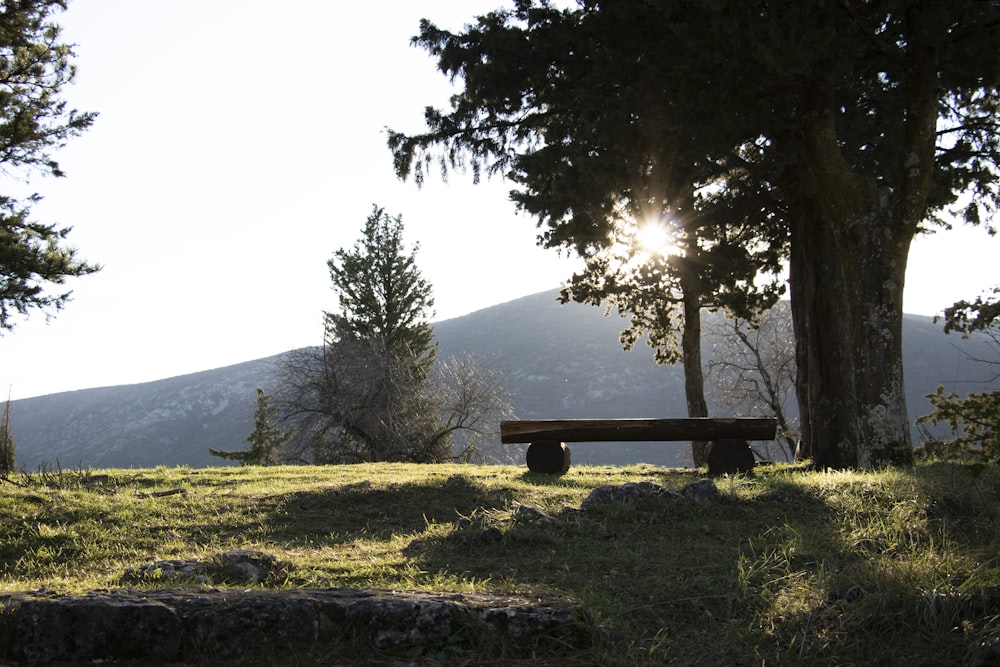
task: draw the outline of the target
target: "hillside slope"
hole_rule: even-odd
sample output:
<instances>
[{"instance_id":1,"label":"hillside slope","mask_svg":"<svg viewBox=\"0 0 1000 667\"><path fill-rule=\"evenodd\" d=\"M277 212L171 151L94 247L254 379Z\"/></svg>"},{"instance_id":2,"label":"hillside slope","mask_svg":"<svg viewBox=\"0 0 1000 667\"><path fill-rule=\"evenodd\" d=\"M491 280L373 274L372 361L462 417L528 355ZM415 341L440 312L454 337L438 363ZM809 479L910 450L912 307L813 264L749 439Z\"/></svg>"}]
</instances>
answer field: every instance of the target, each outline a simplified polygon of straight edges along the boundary
<instances>
[{"instance_id":1,"label":"hillside slope","mask_svg":"<svg viewBox=\"0 0 1000 667\"><path fill-rule=\"evenodd\" d=\"M12 402L12 420L19 466L31 470L39 466L94 467L210 466L224 463L208 453L208 449L243 449L253 426L256 387L274 391L274 370L280 356L137 385L87 389ZM616 316L604 317L602 309L577 304L559 305L553 289L434 324L441 358L472 353L483 365L503 370L519 418L537 418L682 416L686 413L681 367L654 365L651 350L641 342L632 353L622 351L617 338L624 321ZM981 353L981 341L945 336L929 317L906 316L904 340L910 418L929 411L925 396L941 384L958 391L983 390L977 382L988 378L988 369L966 357ZM661 465L690 465L687 444L630 443L621 445L583 444L573 447L573 460L578 463L624 463L641 461Z\"/></svg>"}]
</instances>

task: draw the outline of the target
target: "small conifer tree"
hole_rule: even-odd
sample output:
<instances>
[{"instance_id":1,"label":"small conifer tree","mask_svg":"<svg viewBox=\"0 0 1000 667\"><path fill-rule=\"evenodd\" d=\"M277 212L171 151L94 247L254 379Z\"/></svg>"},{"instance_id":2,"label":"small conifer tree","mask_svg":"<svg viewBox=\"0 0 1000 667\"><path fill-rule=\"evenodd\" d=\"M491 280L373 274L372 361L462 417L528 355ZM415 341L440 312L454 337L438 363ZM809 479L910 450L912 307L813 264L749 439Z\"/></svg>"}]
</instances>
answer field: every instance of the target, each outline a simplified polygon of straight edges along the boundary
<instances>
[{"instance_id":1,"label":"small conifer tree","mask_svg":"<svg viewBox=\"0 0 1000 667\"><path fill-rule=\"evenodd\" d=\"M282 447L291 435L279 429L273 423L274 411L270 404L269 397L261 388L257 388L257 407L255 413L255 429L246 440L251 444L250 449L230 452L210 449L210 453L221 458L238 461L244 466L255 465L271 466L279 462Z\"/></svg>"},{"instance_id":2,"label":"small conifer tree","mask_svg":"<svg viewBox=\"0 0 1000 667\"><path fill-rule=\"evenodd\" d=\"M434 299L431 285L423 277L416 263L417 244L409 251L404 243L402 215L392 216L376 205L365 223L362 236L351 249L338 249L328 264L333 289L339 299L339 311L324 312L326 344L333 345L342 342L378 340L388 353L407 364L418 379L425 379L436 358L436 345L429 319L433 314Z\"/></svg>"},{"instance_id":3,"label":"small conifer tree","mask_svg":"<svg viewBox=\"0 0 1000 667\"><path fill-rule=\"evenodd\" d=\"M282 415L296 422L296 441L291 448L309 452L305 458L317 463L380 461L434 462L450 458L452 446L429 385L437 347L430 322L434 302L431 286L422 276L416 262L417 243L410 250L404 242L402 217L388 215L382 207L374 206L354 247L337 250L327 264L339 309L324 313L324 339L322 349L288 357L283 388L279 396Z\"/></svg>"}]
</instances>

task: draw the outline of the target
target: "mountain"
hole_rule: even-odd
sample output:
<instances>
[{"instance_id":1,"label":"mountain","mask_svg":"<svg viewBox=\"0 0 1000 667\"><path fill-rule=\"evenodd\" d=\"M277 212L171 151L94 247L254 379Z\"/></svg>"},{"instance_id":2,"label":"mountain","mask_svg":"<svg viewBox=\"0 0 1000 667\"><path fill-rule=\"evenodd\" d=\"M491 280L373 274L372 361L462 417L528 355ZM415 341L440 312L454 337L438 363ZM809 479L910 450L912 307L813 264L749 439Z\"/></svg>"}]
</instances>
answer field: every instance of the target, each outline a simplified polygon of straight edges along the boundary
<instances>
[{"instance_id":1,"label":"mountain","mask_svg":"<svg viewBox=\"0 0 1000 667\"><path fill-rule=\"evenodd\" d=\"M29 470L45 467L144 467L186 465L197 467L227 464L209 454L208 449L244 450L253 422L257 386L273 393L278 356L143 384L82 390L14 401L11 405L11 419L19 466ZM616 315L605 317L602 309L576 304L559 305L553 289L434 324L441 359L471 353L482 365L503 371L519 418L593 418L679 416L686 414L682 368L653 364L652 351L641 342L631 352L623 352L617 339L624 322ZM930 317L907 315L904 322L904 357L910 418L930 411L925 396L942 383L949 389L982 391L990 369L969 357L983 354L983 340L946 336ZM573 445L573 463L621 463L642 461L658 465L682 466L691 464L687 443L583 443ZM705 340L705 354L711 350L711 341ZM721 316L707 313L706 320Z\"/></svg>"},{"instance_id":2,"label":"mountain","mask_svg":"<svg viewBox=\"0 0 1000 667\"><path fill-rule=\"evenodd\" d=\"M216 464L222 460L208 454L208 449L246 449L245 439L252 432L257 386L268 387L277 357L141 384L79 390L11 402L11 421L19 466L31 471L39 467L145 467L187 465L198 467Z\"/></svg>"}]
</instances>

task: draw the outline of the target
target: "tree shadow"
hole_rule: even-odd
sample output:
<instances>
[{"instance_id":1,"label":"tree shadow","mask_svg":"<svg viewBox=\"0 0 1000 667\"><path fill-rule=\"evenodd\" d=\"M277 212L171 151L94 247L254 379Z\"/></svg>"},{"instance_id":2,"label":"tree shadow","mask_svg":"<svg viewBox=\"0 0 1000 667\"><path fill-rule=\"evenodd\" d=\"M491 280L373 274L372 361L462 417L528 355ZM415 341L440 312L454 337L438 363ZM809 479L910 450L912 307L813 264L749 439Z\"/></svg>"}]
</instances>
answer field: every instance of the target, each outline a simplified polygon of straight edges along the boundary
<instances>
[{"instance_id":1,"label":"tree shadow","mask_svg":"<svg viewBox=\"0 0 1000 667\"><path fill-rule=\"evenodd\" d=\"M264 512L269 539L293 546L322 546L350 542L362 537L385 541L396 535L423 532L429 524L447 523L483 507L503 506L513 501L512 490L486 487L462 475L452 475L444 479L429 479L417 482L404 482L386 487L374 487L366 482L348 484L335 488L286 494L266 499L260 509Z\"/></svg>"},{"instance_id":2,"label":"tree shadow","mask_svg":"<svg viewBox=\"0 0 1000 667\"><path fill-rule=\"evenodd\" d=\"M510 498L453 521L450 528L414 537L402 553L431 578L483 580L504 591L542 591L563 595L600 614L610 638L652 650L668 634L675 645L757 646L763 655L779 662L800 655L817 657L831 651L849 660L879 653L891 644L879 640L903 629L929 648L934 641L951 651L961 651L962 638L945 627L955 619L980 621L1000 605L1000 594L970 600L956 593L924 601L900 563L926 548L936 529L916 522L928 512L965 506L948 498L929 501L927 507L910 507L911 501L892 497L892 484L865 489L797 483L793 475L760 474L759 478L716 479L721 495L704 503L673 494L545 512L519 507ZM542 485L572 485L570 480L527 473L521 479ZM913 521L880 518L890 506L893 512L913 511ZM706 662L726 661L723 655L711 655ZM856 494L845 508L845 493ZM856 619L865 619L866 628L858 629Z\"/></svg>"}]
</instances>

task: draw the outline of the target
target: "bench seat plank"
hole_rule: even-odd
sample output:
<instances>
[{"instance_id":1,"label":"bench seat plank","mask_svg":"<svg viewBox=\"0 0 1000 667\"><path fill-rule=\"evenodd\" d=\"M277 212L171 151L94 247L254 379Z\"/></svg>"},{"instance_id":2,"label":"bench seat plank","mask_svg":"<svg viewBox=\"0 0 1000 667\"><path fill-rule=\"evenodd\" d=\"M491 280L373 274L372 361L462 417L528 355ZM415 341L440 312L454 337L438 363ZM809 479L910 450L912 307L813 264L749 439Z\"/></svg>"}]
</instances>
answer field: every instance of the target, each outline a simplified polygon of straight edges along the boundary
<instances>
[{"instance_id":1,"label":"bench seat plank","mask_svg":"<svg viewBox=\"0 0 1000 667\"><path fill-rule=\"evenodd\" d=\"M701 418L641 419L557 419L501 421L501 443L527 443L548 440L567 442L634 441L679 441L686 440L709 441L725 439L772 440L776 434L777 421L773 418Z\"/></svg>"}]
</instances>

